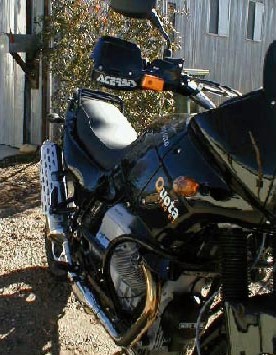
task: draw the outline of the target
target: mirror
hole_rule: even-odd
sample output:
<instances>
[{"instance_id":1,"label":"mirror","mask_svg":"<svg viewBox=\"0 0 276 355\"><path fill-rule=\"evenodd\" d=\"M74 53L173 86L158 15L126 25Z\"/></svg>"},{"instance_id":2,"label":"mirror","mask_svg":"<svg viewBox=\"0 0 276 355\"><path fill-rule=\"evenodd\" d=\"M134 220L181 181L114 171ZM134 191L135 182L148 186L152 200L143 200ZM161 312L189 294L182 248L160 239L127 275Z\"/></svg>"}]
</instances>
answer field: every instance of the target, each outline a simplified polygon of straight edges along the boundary
<instances>
[{"instance_id":1,"label":"mirror","mask_svg":"<svg viewBox=\"0 0 276 355\"><path fill-rule=\"evenodd\" d=\"M166 41L167 43L167 47L164 51L164 57L171 57L172 55L171 46L171 42L169 37L164 28L163 24L160 19L155 9L156 0L110 0L110 7L116 12L123 14L124 16L136 18L149 19L151 22L158 30Z\"/></svg>"},{"instance_id":2,"label":"mirror","mask_svg":"<svg viewBox=\"0 0 276 355\"><path fill-rule=\"evenodd\" d=\"M113 10L122 14L129 17L139 18L143 18L145 19L150 18L151 14L152 11L155 6L156 2L156 0L110 0L110 6Z\"/></svg>"}]
</instances>

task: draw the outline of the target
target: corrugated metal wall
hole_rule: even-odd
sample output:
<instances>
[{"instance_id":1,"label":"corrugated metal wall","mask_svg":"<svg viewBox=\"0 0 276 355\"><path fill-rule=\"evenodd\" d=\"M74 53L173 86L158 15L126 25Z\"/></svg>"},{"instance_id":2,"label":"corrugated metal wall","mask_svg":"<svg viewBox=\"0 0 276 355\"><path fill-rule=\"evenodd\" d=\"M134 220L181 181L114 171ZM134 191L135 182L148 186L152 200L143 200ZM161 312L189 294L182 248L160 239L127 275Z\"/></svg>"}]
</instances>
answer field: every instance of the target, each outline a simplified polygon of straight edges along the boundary
<instances>
[{"instance_id":1,"label":"corrugated metal wall","mask_svg":"<svg viewBox=\"0 0 276 355\"><path fill-rule=\"evenodd\" d=\"M23 135L24 103L24 91L25 75L21 69L13 60L10 54L6 53L8 52L3 44L0 56L0 144L6 144L14 146L18 146L22 143ZM25 0L0 0L0 33L9 33L10 29L14 33L25 33L26 29L26 5Z\"/></svg>"},{"instance_id":2,"label":"corrugated metal wall","mask_svg":"<svg viewBox=\"0 0 276 355\"><path fill-rule=\"evenodd\" d=\"M42 106L42 74L40 68L40 81L39 88L25 91L25 74L9 53L3 47L0 51L0 144L5 144L13 146L19 146L23 143L41 144ZM15 34L26 34L26 0L0 0L0 34L11 32ZM44 0L29 0L29 12L28 16L32 20L31 33L39 33L43 29L40 20L44 12ZM27 141L23 142L24 118L24 110L26 111L25 124L25 131L27 131ZM25 53L19 53L21 57L25 60Z\"/></svg>"},{"instance_id":3,"label":"corrugated metal wall","mask_svg":"<svg viewBox=\"0 0 276 355\"><path fill-rule=\"evenodd\" d=\"M276 40L276 0L263 0L264 8L262 32L262 41L254 41L246 39L247 22L248 4L249 0L230 0L230 19L229 36L221 36L208 33L209 25L209 4L210 0L186 0L186 6L189 11L189 16L176 14L176 26L182 38L182 50L174 55L186 58L185 66L189 68L208 69L210 70L209 78L234 87L245 93L262 85L262 75L263 59L268 46L274 38ZM177 6L177 10L183 10L184 0L172 0Z\"/></svg>"}]
</instances>

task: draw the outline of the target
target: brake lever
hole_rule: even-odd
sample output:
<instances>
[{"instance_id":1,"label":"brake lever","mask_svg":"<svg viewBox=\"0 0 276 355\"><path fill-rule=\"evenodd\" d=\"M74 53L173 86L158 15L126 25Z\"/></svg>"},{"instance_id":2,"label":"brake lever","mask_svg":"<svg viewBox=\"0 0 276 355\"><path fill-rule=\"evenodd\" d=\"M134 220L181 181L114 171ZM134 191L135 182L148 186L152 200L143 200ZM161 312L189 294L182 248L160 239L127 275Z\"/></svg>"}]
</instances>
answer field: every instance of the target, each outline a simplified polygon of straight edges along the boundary
<instances>
[{"instance_id":1,"label":"brake lever","mask_svg":"<svg viewBox=\"0 0 276 355\"><path fill-rule=\"evenodd\" d=\"M234 97L242 96L242 92L241 94L239 91L232 88L228 86L219 84L219 83L213 81L197 78L194 79L199 85L202 84L203 90L208 91L215 94L223 96Z\"/></svg>"},{"instance_id":2,"label":"brake lever","mask_svg":"<svg viewBox=\"0 0 276 355\"><path fill-rule=\"evenodd\" d=\"M222 87L217 89L206 85L202 85L202 89L200 90L205 91L211 93L215 95L227 97L237 97L237 95L236 94L226 90Z\"/></svg>"}]
</instances>

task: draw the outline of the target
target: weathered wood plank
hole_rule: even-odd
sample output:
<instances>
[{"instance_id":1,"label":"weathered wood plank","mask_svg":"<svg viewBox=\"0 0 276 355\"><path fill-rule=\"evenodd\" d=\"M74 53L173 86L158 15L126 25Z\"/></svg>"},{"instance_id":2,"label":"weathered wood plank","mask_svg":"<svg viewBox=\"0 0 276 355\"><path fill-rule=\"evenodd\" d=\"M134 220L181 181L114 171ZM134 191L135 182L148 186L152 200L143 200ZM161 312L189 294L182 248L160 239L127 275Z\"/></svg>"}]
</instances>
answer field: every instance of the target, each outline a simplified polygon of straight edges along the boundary
<instances>
[{"instance_id":1,"label":"weathered wood plank","mask_svg":"<svg viewBox=\"0 0 276 355\"><path fill-rule=\"evenodd\" d=\"M14 52L15 53L32 53L36 52L39 48L41 46L39 42L39 38L34 34L14 34L13 36L12 34L13 40L14 41L10 42L9 47L10 53Z\"/></svg>"}]
</instances>

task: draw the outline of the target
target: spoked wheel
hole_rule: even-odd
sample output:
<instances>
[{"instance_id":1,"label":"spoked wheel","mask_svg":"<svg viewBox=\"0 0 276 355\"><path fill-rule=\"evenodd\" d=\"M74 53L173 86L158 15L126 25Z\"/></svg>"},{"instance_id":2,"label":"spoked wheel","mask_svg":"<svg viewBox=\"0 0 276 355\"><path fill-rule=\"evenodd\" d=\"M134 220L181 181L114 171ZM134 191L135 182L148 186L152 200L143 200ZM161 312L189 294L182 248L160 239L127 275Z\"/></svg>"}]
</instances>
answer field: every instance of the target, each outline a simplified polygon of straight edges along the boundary
<instances>
[{"instance_id":1,"label":"spoked wheel","mask_svg":"<svg viewBox=\"0 0 276 355\"><path fill-rule=\"evenodd\" d=\"M63 281L67 280L68 272L64 269L62 267L62 262L64 259L64 251L63 244L62 242L57 240L58 241L51 240L47 237L45 232L45 248L48 265L49 266L49 270L53 276L57 279L61 281Z\"/></svg>"},{"instance_id":2,"label":"spoked wheel","mask_svg":"<svg viewBox=\"0 0 276 355\"><path fill-rule=\"evenodd\" d=\"M224 318L221 316L213 322L202 336L200 340L200 355L229 355L229 348L226 335L225 325ZM192 355L198 355L196 347Z\"/></svg>"}]
</instances>

